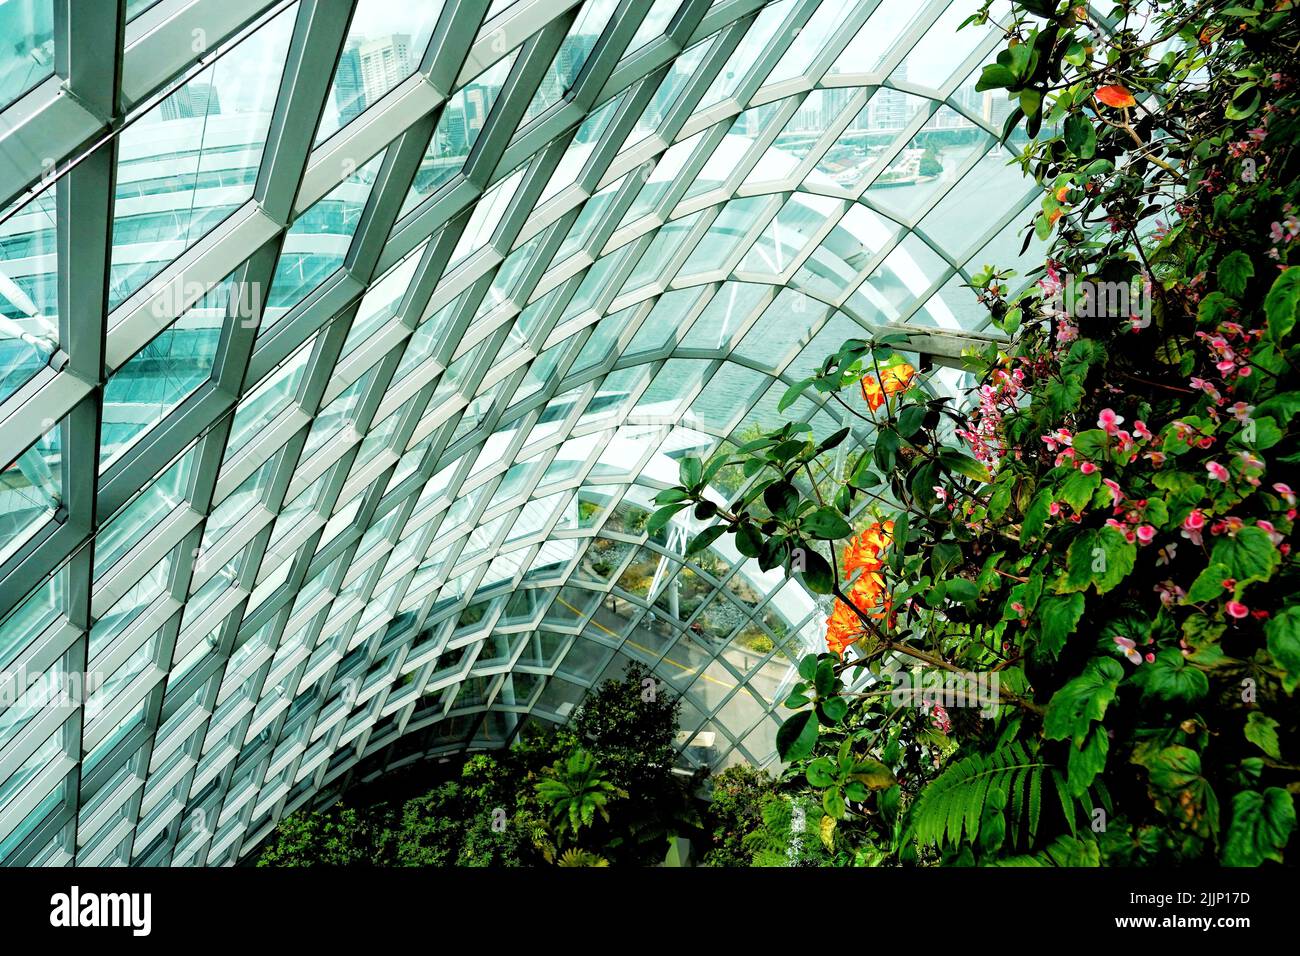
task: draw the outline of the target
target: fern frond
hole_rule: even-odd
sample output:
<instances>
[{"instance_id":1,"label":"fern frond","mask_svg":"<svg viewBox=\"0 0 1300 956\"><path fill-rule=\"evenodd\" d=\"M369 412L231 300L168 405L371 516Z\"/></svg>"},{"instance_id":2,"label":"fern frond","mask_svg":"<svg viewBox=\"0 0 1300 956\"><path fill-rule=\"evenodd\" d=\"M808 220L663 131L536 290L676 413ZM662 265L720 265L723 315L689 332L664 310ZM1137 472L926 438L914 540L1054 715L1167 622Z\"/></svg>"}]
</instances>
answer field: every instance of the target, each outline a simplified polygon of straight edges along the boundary
<instances>
[{"instance_id":1,"label":"fern frond","mask_svg":"<svg viewBox=\"0 0 1300 956\"><path fill-rule=\"evenodd\" d=\"M1040 780L1042 771L1050 766L1030 755L1021 743L1017 742L988 754L973 754L955 761L920 793L913 807L911 825L917 841L923 844L961 843L963 839L972 842L978 837L980 822L991 789L996 788L1011 796L1008 804L1011 824L1017 823L1025 803L1024 792L1027 786L1031 833L1037 827Z\"/></svg>"}]
</instances>

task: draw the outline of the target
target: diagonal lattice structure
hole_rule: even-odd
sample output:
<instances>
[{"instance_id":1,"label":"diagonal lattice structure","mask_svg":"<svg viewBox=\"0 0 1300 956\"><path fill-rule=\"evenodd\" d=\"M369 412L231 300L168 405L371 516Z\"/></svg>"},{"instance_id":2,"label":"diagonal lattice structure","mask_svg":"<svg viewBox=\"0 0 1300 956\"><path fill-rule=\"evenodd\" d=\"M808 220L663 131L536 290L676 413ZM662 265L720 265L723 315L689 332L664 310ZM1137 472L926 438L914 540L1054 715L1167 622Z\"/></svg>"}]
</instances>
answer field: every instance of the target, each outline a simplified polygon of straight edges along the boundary
<instances>
[{"instance_id":1,"label":"diagonal lattice structure","mask_svg":"<svg viewBox=\"0 0 1300 956\"><path fill-rule=\"evenodd\" d=\"M994 27L956 28L973 10L947 0L415 0L13 0L1 7L0 120L0 462L0 859L9 864L233 864L289 812L416 760L509 742L527 722L563 722L591 686L640 659L683 701L682 766L769 763L793 661L821 645L825 612L797 581L761 571L722 541L688 560L684 546L702 526L685 513L655 536L643 531L655 492L675 481L681 455L723 453L787 416L808 422L819 438L850 424L854 434L822 467L832 475L869 435L840 407L804 399L778 415L779 397L848 336L899 330L935 393L959 393L961 349L994 337L965 281L985 263L1025 264L1018 225L1034 194L998 141L1010 105L973 87L1002 41ZM719 501L744 493L747 477L730 466L714 482Z\"/></svg>"}]
</instances>

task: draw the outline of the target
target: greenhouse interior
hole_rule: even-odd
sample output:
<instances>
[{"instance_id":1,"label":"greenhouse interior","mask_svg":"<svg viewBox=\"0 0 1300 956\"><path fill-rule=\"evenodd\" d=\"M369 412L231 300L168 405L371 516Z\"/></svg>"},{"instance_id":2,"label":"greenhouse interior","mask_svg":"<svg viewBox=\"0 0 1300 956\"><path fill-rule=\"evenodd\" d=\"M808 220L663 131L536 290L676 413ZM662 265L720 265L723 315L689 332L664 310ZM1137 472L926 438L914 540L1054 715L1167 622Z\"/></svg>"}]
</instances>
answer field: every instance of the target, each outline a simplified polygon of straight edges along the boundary
<instances>
[{"instance_id":1,"label":"greenhouse interior","mask_svg":"<svg viewBox=\"0 0 1300 956\"><path fill-rule=\"evenodd\" d=\"M1300 21L1294 0L1018 0L8 0L0 3L0 857L6 867L605 867L1292 866L1300 763L1300 566L1293 551L1300 458L1299 234Z\"/></svg>"}]
</instances>

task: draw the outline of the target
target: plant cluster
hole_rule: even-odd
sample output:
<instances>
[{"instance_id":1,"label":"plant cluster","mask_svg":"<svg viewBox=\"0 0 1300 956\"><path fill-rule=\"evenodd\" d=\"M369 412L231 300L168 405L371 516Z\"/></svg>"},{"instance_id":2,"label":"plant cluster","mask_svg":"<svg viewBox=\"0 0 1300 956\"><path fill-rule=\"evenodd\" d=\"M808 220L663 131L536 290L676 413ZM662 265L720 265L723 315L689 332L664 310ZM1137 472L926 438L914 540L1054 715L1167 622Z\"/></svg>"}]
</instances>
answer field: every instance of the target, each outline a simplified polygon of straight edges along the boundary
<instances>
[{"instance_id":1,"label":"plant cluster","mask_svg":"<svg viewBox=\"0 0 1300 956\"><path fill-rule=\"evenodd\" d=\"M669 837L702 835L704 824L693 796L696 780L673 771L680 702L666 693L643 666L632 663L621 679L607 681L589 694L568 725L550 732L526 728L510 750L470 755L460 765L458 774L415 798L356 806L335 805L321 811L298 811L281 822L256 862L261 866L572 866L651 865L663 860Z\"/></svg>"},{"instance_id":2,"label":"plant cluster","mask_svg":"<svg viewBox=\"0 0 1300 956\"><path fill-rule=\"evenodd\" d=\"M1293 0L1119 1L1103 22L1084 6L1035 0L1013 4L1002 52L983 70L977 89L1002 92L1014 102L1002 139L1022 126L1030 139L1017 160L1043 191L1025 238L1048 241L1048 259L1028 277L989 265L970 282L1002 337L965 357L977 383L966 403L930 394L901 333L848 342L785 396L784 408L812 390L854 415L866 448L831 483L814 475L850 429L815 441L808 426L788 422L706 462L683 458L679 485L661 492L647 527L658 529L684 508L713 523L688 545L695 552L728 533L740 553L787 572L830 601L826 652L803 659L778 740L789 790L818 796L829 829L854 827L865 862L977 864L1281 863L1295 827L1294 794L1300 790L1300 575L1293 550L1300 437L1292 424L1300 407L1296 184L1300 25ZM934 676L987 691L972 707L899 691ZM712 476L731 465L752 481L723 505L709 492ZM970 21L988 22L988 3Z\"/></svg>"}]
</instances>

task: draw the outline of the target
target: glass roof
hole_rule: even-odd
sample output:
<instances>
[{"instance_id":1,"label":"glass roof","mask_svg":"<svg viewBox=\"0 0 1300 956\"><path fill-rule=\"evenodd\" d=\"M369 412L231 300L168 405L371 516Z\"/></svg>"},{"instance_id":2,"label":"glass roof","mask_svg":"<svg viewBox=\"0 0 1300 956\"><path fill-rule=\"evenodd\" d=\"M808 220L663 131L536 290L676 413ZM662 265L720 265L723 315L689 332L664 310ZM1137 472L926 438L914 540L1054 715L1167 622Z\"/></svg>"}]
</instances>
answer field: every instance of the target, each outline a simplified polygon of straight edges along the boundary
<instances>
[{"instance_id":1,"label":"glass roof","mask_svg":"<svg viewBox=\"0 0 1300 956\"><path fill-rule=\"evenodd\" d=\"M958 29L972 4L907 0L449 0L439 3L139 0L11 0L0 8L0 111L0 638L0 860L10 863L221 865L236 862L289 811L406 764L458 750L505 745L529 722L564 722L591 687L638 659L684 699L681 766L774 763L778 708L800 655L821 648L826 609L799 585L740 557L725 538L688 561L683 548L702 525L685 515L650 537L643 531L655 491L675 482L681 455L711 455L793 415L823 437L850 421L807 398L778 415L779 396L848 337L885 329L912 333L910 349L936 394L961 392L960 350L996 336L964 281L986 263L1028 262L1017 226L1034 193L997 141L1010 104L973 86L1001 40L994 28ZM715 481L719 501L742 493L747 479L731 467ZM106 35L124 55L103 56Z\"/></svg>"}]
</instances>

